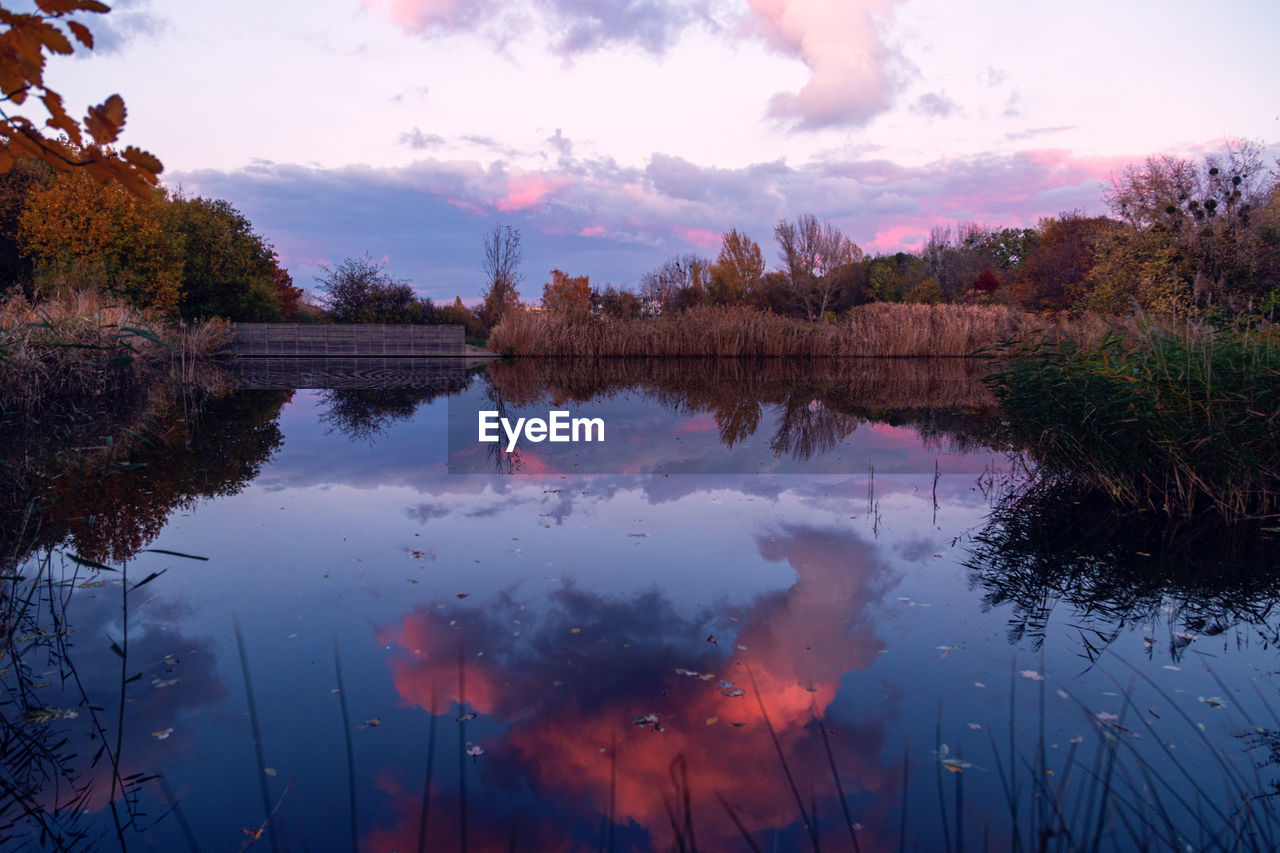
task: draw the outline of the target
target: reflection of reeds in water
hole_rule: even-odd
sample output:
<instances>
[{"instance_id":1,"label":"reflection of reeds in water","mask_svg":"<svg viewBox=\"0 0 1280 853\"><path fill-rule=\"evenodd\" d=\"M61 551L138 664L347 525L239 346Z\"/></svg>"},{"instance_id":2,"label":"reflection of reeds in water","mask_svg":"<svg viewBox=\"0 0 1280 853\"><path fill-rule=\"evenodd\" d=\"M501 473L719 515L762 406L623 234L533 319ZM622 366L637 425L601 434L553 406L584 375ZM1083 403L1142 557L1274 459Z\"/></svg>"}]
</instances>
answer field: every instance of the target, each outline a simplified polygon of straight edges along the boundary
<instances>
[{"instance_id":1,"label":"reflection of reeds in water","mask_svg":"<svg viewBox=\"0 0 1280 853\"><path fill-rule=\"evenodd\" d=\"M837 405L866 409L981 408L996 402L982 380L990 370L990 362L979 359L703 359L696 362L659 359L521 359L490 363L485 376L509 405L559 404L586 401L632 389L651 390L678 400L693 410L726 408L737 402L778 403L800 389Z\"/></svg>"},{"instance_id":2,"label":"reflection of reeds in water","mask_svg":"<svg viewBox=\"0 0 1280 853\"><path fill-rule=\"evenodd\" d=\"M508 311L489 337L489 349L521 355L590 356L846 357L966 357L1009 338L1040 333L1084 339L1101 336L1106 324L1096 317L1055 321L1004 306L916 305L877 303L856 308L831 323L812 323L740 307L698 307L679 314L647 320L620 321L601 318L576 318L548 312Z\"/></svg>"},{"instance_id":3,"label":"reflection of reeds in water","mask_svg":"<svg viewBox=\"0 0 1280 853\"><path fill-rule=\"evenodd\" d=\"M999 495L985 528L974 537L967 562L973 586L985 589L985 607L1010 606L1010 640L1041 642L1055 606L1062 601L1074 610L1070 621L1079 626L1086 653L1092 658L1129 625L1167 621L1171 654L1177 658L1188 643L1179 633L1218 635L1241 625L1267 643L1280 642L1280 629L1271 605L1280 593L1273 535L1258 524L1228 524L1212 513L1189 519L1170 519L1157 513L1124 511L1107 495L1080 483L1033 475Z\"/></svg>"}]
</instances>

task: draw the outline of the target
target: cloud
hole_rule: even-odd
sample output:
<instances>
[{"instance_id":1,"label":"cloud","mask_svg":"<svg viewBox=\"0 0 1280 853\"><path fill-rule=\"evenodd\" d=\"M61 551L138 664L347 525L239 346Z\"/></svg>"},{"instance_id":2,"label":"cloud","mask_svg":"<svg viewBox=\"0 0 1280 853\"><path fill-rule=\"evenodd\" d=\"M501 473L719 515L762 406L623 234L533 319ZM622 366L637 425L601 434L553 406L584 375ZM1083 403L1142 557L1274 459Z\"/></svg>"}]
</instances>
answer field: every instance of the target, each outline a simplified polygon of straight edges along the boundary
<instances>
[{"instance_id":1,"label":"cloud","mask_svg":"<svg viewBox=\"0 0 1280 853\"><path fill-rule=\"evenodd\" d=\"M769 102L769 116L792 123L802 129L864 125L873 117L888 108L899 84L897 70L903 60L897 50L887 45L880 32L881 22L890 15L897 0L748 0L759 32L774 49L801 59L810 70L810 80L796 93L779 93Z\"/></svg>"},{"instance_id":2,"label":"cloud","mask_svg":"<svg viewBox=\"0 0 1280 853\"><path fill-rule=\"evenodd\" d=\"M313 273L306 259L389 254L391 274L414 280L424 294L436 299L475 296L484 288L478 260L481 235L494 224L510 224L523 230L526 269L537 275L554 267L590 275L593 282L634 283L670 256L709 249L710 237L737 228L760 242L770 263L776 259L770 239L777 221L807 212L836 223L859 244L889 251L916 246L934 225L976 221L991 225L1033 225L1040 217L1071 209L1101 212L1104 181L1131 157L1092 158L1057 149L1030 149L903 166L880 158L792 165L779 160L730 169L706 166L658 152L640 169L606 159L562 157L534 168L517 168L502 160L491 162L426 156L406 166L387 168L356 166L328 169L262 162L234 172L200 171L172 177L190 192L230 199L275 245L298 281Z\"/></svg>"},{"instance_id":3,"label":"cloud","mask_svg":"<svg viewBox=\"0 0 1280 853\"><path fill-rule=\"evenodd\" d=\"M912 112L934 118L947 118L959 111L959 105L947 96L939 93L929 92L920 96L910 108Z\"/></svg>"},{"instance_id":4,"label":"cloud","mask_svg":"<svg viewBox=\"0 0 1280 853\"><path fill-rule=\"evenodd\" d=\"M402 133L397 142L416 150L430 149L439 147L445 143L444 138L437 134L424 134L418 127L414 127L411 131Z\"/></svg>"},{"instance_id":5,"label":"cloud","mask_svg":"<svg viewBox=\"0 0 1280 853\"><path fill-rule=\"evenodd\" d=\"M109 14L89 16L85 21L90 28L94 38L93 52L77 52L75 56L82 58L96 55L100 56L119 53L129 42L139 37L155 36L163 32L167 25L166 20L150 9L150 0L118 0Z\"/></svg>"},{"instance_id":6,"label":"cloud","mask_svg":"<svg viewBox=\"0 0 1280 853\"><path fill-rule=\"evenodd\" d=\"M687 27L695 23L711 23L710 4L705 0L614 0L610 2L595 0L534 0L533 11L551 31L554 51L566 56L596 51L615 44L633 44L657 55L665 52ZM441 35L453 32L476 32L486 28L498 29L500 38L508 38L515 29L527 29L527 21L518 19L523 6L511 0L364 0L364 5L386 15L393 23L411 33L426 36Z\"/></svg>"}]
</instances>

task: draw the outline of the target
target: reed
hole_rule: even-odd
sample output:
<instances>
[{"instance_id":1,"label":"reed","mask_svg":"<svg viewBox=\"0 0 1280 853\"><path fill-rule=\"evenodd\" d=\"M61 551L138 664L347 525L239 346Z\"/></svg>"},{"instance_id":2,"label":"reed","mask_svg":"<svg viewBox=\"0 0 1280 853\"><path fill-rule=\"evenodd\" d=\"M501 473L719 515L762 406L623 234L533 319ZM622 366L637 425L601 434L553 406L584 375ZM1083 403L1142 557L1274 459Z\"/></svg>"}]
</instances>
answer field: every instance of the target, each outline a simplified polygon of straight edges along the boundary
<instances>
[{"instance_id":1,"label":"reed","mask_svg":"<svg viewBox=\"0 0 1280 853\"><path fill-rule=\"evenodd\" d=\"M0 300L0 412L29 414L40 410L54 400L124 394L129 388L152 385L159 380L205 386L217 383L209 359L231 340L230 325L220 319L193 324L174 322L151 313L138 310L93 291L65 293L35 301L14 294Z\"/></svg>"},{"instance_id":2,"label":"reed","mask_svg":"<svg viewBox=\"0 0 1280 853\"><path fill-rule=\"evenodd\" d=\"M1090 340L1104 335L1108 326L1100 317L1053 318L1003 306L896 304L876 303L856 308L832 322L813 323L737 306L703 306L654 319L625 321L606 318L568 316L550 312L510 311L492 332L488 344L491 350L517 355L596 356L843 357L965 357L1012 338L1035 335L1052 339Z\"/></svg>"},{"instance_id":3,"label":"reed","mask_svg":"<svg viewBox=\"0 0 1280 853\"><path fill-rule=\"evenodd\" d=\"M1108 494L1120 505L1188 517L1206 510L1229 520L1275 517L1280 509L1280 331L1270 325L1241 329L1220 329L1200 324L1164 325L1140 318L1129 328L1090 343L1040 340L1015 348L988 380L1003 409L1011 443L1028 448L1047 476L1080 481Z\"/></svg>"}]
</instances>

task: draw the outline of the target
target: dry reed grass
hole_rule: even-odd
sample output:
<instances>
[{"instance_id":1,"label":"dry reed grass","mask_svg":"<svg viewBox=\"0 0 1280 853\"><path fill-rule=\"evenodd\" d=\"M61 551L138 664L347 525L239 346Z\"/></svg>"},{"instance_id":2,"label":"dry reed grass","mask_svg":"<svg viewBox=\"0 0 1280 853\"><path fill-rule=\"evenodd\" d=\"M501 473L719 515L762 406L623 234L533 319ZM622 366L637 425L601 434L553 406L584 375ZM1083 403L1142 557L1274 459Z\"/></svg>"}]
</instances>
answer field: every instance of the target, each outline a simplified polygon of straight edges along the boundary
<instances>
[{"instance_id":1,"label":"dry reed grass","mask_svg":"<svg viewBox=\"0 0 1280 853\"><path fill-rule=\"evenodd\" d=\"M1102 338L1109 326L1101 317L1051 318L1004 306L923 305L876 303L856 308L832 323L812 323L739 307L700 307L651 320L621 321L604 318L573 318L548 312L510 311L490 334L489 349L519 355L576 356L708 356L731 357L967 357L1012 338L1038 337L1084 341Z\"/></svg>"},{"instance_id":2,"label":"dry reed grass","mask_svg":"<svg viewBox=\"0 0 1280 853\"><path fill-rule=\"evenodd\" d=\"M175 323L92 292L68 292L33 302L16 294L0 300L0 412L28 412L46 406L51 400L121 394L126 388L164 381L215 390L226 383L208 359L231 340L230 325L220 319L196 324Z\"/></svg>"}]
</instances>

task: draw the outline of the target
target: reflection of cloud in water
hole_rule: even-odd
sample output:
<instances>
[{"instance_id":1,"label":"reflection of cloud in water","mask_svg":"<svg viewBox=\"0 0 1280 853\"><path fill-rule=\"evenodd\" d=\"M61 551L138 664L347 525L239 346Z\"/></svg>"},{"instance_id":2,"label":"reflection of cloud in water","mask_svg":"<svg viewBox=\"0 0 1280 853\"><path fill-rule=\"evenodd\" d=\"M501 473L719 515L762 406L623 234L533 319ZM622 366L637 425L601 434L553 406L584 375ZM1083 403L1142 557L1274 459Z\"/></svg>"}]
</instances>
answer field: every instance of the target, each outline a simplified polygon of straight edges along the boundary
<instances>
[{"instance_id":1,"label":"reflection of cloud in water","mask_svg":"<svg viewBox=\"0 0 1280 853\"><path fill-rule=\"evenodd\" d=\"M227 687L218 672L213 640L184 636L177 625L190 615L184 606L156 599L131 606L126 672L141 677L125 686L123 740L120 751L121 777L157 775L194 750L197 737L196 715L228 696ZM114 736L120 710L121 662L111 645L120 642L119 609L112 582L96 597L88 590L79 590L72 603L70 615L76 627L74 644L68 647L69 662L96 713L84 707L74 678L42 687L33 697L37 705L77 710L77 717L44 723L70 739L76 756L62 769L79 785L85 811L97 811L109 805L112 770L109 755L98 753L103 741L94 727L94 713L102 730ZM52 808L53 784L47 792Z\"/></svg>"},{"instance_id":2,"label":"reflection of cloud in water","mask_svg":"<svg viewBox=\"0 0 1280 853\"><path fill-rule=\"evenodd\" d=\"M816 791L827 813L836 808L828 762L812 714L825 715L846 673L868 668L883 648L866 609L882 597L893 580L875 548L847 532L791 525L756 539L765 560L787 562L796 571L796 582L786 590L761 596L737 611L682 613L657 589L626 599L608 598L567 585L551 595L551 609L534 613L506 597L488 606L416 611L378 633L378 642L399 647L389 665L403 701L427 709L436 690L441 714L458 696L459 643L466 647L466 703L509 727L501 738L485 744L485 779L504 788L506 801L529 789L554 801L518 818L530 838L545 837L551 850L568 830L533 815L541 811L597 815L608 801L611 745L617 738L617 819L621 826L633 821L660 838L667 820L662 794L672 795L668 766L680 754L687 760L700 842L713 848L732 843L737 833L714 798L718 792L746 817L751 828L790 827L796 814L750 682L752 675L788 762ZM881 716L871 721L832 721L832 745L847 786L856 791L885 792L893 788L897 771L879 764L885 736ZM416 810L406 804L403 826L376 834L376 847L411 846L416 837ZM489 796L483 814L492 821L512 820L520 806ZM632 721L656 713L662 732Z\"/></svg>"}]
</instances>

